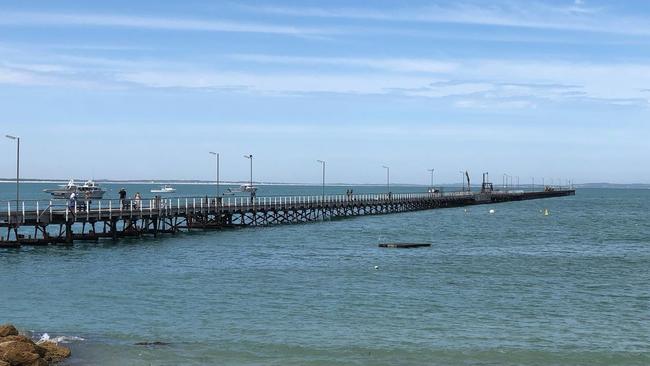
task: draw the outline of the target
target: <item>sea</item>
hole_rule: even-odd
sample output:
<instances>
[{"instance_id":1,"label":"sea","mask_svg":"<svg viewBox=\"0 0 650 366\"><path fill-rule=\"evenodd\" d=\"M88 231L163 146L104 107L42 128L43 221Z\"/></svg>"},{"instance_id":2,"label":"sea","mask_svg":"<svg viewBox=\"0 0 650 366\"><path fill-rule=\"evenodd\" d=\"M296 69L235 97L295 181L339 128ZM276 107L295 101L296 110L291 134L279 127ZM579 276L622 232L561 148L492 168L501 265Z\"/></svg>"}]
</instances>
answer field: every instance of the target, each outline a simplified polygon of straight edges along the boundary
<instances>
[{"instance_id":1,"label":"sea","mask_svg":"<svg viewBox=\"0 0 650 366\"><path fill-rule=\"evenodd\" d=\"M0 323L11 322L38 339L45 333L72 348L72 356L63 365L577 365L650 365L650 189L578 189L575 196L332 220L292 225L194 232L115 241L76 242L71 246L24 247L0 250ZM261 186L258 195L321 194L321 186ZM115 198L123 185L130 195L138 191L147 197L154 184L105 184L108 198ZM23 198L48 199L42 191L53 184L27 183L20 186ZM180 196L203 195L214 193L214 185L175 185ZM385 190L382 186L327 186L327 193L344 193L347 188L363 194ZM408 249L378 248L379 242L406 242L431 243L431 247ZM14 199L14 184L0 184L0 201ZM392 186L394 192L423 192L426 187ZM136 345L142 342L161 342L154 345Z\"/></svg>"}]
</instances>

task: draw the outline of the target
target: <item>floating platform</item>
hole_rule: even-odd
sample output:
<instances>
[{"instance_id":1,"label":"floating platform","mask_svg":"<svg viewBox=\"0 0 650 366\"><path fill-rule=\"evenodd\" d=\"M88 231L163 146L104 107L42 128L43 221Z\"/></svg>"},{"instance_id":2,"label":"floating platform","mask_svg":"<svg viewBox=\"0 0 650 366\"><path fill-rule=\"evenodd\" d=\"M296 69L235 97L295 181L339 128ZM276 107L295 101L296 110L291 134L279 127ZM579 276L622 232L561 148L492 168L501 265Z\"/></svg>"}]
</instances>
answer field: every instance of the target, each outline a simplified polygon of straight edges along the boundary
<instances>
[{"instance_id":1,"label":"floating platform","mask_svg":"<svg viewBox=\"0 0 650 366\"><path fill-rule=\"evenodd\" d=\"M425 243L383 243L378 245L378 247L383 248L411 248L430 247L431 245L432 244Z\"/></svg>"}]
</instances>

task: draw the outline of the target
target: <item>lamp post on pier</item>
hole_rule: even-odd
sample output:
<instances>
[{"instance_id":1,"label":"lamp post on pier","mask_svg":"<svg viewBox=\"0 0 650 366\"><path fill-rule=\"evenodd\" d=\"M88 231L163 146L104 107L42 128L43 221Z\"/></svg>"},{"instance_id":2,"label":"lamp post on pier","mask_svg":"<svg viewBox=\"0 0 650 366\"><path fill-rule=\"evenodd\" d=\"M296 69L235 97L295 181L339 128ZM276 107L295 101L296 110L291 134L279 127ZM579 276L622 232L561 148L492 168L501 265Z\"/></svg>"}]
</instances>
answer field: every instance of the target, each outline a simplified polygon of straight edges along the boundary
<instances>
[{"instance_id":1,"label":"lamp post on pier","mask_svg":"<svg viewBox=\"0 0 650 366\"><path fill-rule=\"evenodd\" d=\"M250 160L250 178L249 183L251 188L253 185L253 155L251 154L248 155L244 155L245 158Z\"/></svg>"},{"instance_id":2,"label":"lamp post on pier","mask_svg":"<svg viewBox=\"0 0 650 366\"><path fill-rule=\"evenodd\" d=\"M18 225L18 221L19 215L18 216L19 207L19 203L20 195L19 197L20 185L20 137L10 135L6 135L6 138L16 141L17 145L16 156L16 208L15 212L16 214L16 225Z\"/></svg>"},{"instance_id":3,"label":"lamp post on pier","mask_svg":"<svg viewBox=\"0 0 650 366\"><path fill-rule=\"evenodd\" d=\"M212 152L208 152L212 155L215 156L216 166L216 192L217 200L219 200L220 192L220 175L219 177L220 171L220 157L219 153L214 152L210 151Z\"/></svg>"},{"instance_id":4,"label":"lamp post on pier","mask_svg":"<svg viewBox=\"0 0 650 366\"><path fill-rule=\"evenodd\" d=\"M382 166L385 170L386 168L387 178L387 192L389 195L390 197L390 167L384 165Z\"/></svg>"},{"instance_id":5,"label":"lamp post on pier","mask_svg":"<svg viewBox=\"0 0 650 366\"><path fill-rule=\"evenodd\" d=\"M326 162L322 160L318 160L316 161L322 165L322 201L324 201L325 193L325 168Z\"/></svg>"},{"instance_id":6,"label":"lamp post on pier","mask_svg":"<svg viewBox=\"0 0 650 366\"><path fill-rule=\"evenodd\" d=\"M253 204L255 195L255 190L256 190L253 186L253 156L254 155L250 154L248 155L244 155L245 158L250 160L250 181L248 189L250 193L251 204Z\"/></svg>"},{"instance_id":7,"label":"lamp post on pier","mask_svg":"<svg viewBox=\"0 0 650 366\"><path fill-rule=\"evenodd\" d=\"M430 179L431 189L431 193L433 193L434 189L434 168L429 169L428 170L431 174Z\"/></svg>"},{"instance_id":8,"label":"lamp post on pier","mask_svg":"<svg viewBox=\"0 0 650 366\"><path fill-rule=\"evenodd\" d=\"M532 186L531 191L534 191L535 189L535 179L536 178L532 177Z\"/></svg>"},{"instance_id":9,"label":"lamp post on pier","mask_svg":"<svg viewBox=\"0 0 650 366\"><path fill-rule=\"evenodd\" d=\"M461 173L461 178L462 192L466 191L465 190L465 184L464 186L465 178L465 172L463 171L459 171L460 175Z\"/></svg>"}]
</instances>

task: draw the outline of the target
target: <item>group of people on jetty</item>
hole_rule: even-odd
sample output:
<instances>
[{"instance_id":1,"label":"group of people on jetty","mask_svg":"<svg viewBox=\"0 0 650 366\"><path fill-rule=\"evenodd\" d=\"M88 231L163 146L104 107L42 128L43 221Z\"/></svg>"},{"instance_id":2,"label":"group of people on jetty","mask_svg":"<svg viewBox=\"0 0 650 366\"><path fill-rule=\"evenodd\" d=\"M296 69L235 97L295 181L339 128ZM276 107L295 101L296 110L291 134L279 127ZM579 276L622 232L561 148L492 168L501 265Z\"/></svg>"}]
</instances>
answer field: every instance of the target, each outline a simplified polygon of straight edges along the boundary
<instances>
[{"instance_id":1,"label":"group of people on jetty","mask_svg":"<svg viewBox=\"0 0 650 366\"><path fill-rule=\"evenodd\" d=\"M72 192L69 197L68 202L68 207L71 212L75 212L75 211L80 209L84 209L92 203L90 192L85 192L84 196L82 201L78 201L78 196L76 192ZM126 209L130 206L135 209L139 209L141 207L142 199L140 192L136 192L132 200L127 199L127 193L125 188L121 188L118 193L121 207Z\"/></svg>"}]
</instances>

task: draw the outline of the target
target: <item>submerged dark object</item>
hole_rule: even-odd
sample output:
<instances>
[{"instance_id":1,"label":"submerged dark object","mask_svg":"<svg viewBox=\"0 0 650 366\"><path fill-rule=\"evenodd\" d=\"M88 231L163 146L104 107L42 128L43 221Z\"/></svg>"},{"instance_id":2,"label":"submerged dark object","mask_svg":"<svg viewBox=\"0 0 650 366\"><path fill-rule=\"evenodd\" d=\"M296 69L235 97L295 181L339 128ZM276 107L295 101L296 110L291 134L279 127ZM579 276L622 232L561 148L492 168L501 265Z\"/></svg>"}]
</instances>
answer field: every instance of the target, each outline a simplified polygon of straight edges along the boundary
<instances>
[{"instance_id":1,"label":"submerged dark object","mask_svg":"<svg viewBox=\"0 0 650 366\"><path fill-rule=\"evenodd\" d=\"M382 248L414 248L425 247L429 247L432 245L428 243L385 243L377 245Z\"/></svg>"},{"instance_id":2,"label":"submerged dark object","mask_svg":"<svg viewBox=\"0 0 650 366\"><path fill-rule=\"evenodd\" d=\"M145 341L143 342L139 342L135 343L135 345L146 346L163 346L170 345L170 343L158 341Z\"/></svg>"}]
</instances>

